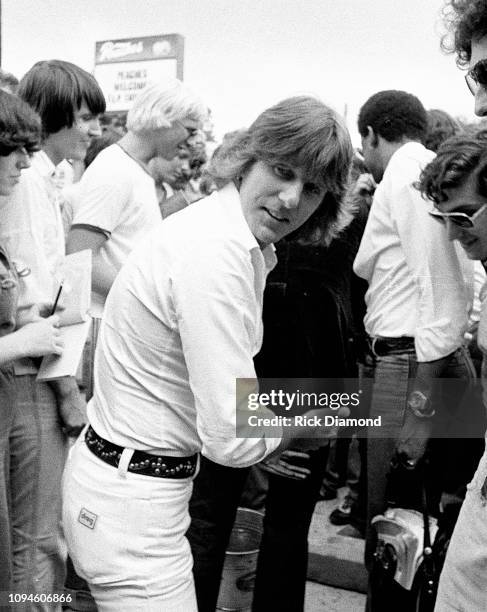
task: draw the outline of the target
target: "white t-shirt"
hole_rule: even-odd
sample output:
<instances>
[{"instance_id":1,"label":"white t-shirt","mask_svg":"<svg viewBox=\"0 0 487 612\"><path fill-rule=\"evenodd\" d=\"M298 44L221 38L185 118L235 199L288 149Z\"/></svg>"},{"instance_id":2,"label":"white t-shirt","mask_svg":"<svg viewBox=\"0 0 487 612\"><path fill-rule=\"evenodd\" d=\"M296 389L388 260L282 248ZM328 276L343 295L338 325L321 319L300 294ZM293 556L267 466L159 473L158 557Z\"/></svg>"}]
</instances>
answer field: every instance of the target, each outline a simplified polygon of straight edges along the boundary
<instances>
[{"instance_id":1,"label":"white t-shirt","mask_svg":"<svg viewBox=\"0 0 487 612\"><path fill-rule=\"evenodd\" d=\"M79 184L78 203L73 220L72 227L84 228L103 233L108 238L100 250L100 255L106 264L118 272L138 241L161 222L161 217L153 179L145 169L119 146L115 143L102 151L87 169ZM93 291L92 300L92 314L99 317L103 312L105 297Z\"/></svg>"}]
</instances>

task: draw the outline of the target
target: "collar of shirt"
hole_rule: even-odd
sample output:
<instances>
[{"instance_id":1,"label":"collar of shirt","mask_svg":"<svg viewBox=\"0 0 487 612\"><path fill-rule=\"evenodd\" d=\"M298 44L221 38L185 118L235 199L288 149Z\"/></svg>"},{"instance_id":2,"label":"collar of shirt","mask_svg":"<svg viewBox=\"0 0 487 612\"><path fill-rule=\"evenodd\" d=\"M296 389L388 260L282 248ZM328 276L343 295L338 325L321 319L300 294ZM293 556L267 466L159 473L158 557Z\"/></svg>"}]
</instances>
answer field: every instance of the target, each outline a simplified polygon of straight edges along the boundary
<instances>
[{"instance_id":1,"label":"collar of shirt","mask_svg":"<svg viewBox=\"0 0 487 612\"><path fill-rule=\"evenodd\" d=\"M387 166L385 170L384 174L392 170L397 163L401 164L403 159L408 158L417 159L419 154L420 156L422 152L427 151L427 150L422 143L415 141L409 141L404 144L395 151L391 157ZM432 159L434 157L434 153L430 151Z\"/></svg>"},{"instance_id":2,"label":"collar of shirt","mask_svg":"<svg viewBox=\"0 0 487 612\"><path fill-rule=\"evenodd\" d=\"M44 176L42 177L53 179L55 174L56 167L52 161L46 153L42 150L35 153L31 161L31 167L33 167L39 175Z\"/></svg>"},{"instance_id":3,"label":"collar of shirt","mask_svg":"<svg viewBox=\"0 0 487 612\"><path fill-rule=\"evenodd\" d=\"M277 258L275 254L275 248L273 244L268 245L263 249L260 248L245 219L242 208L238 190L232 181L222 188L219 192L215 192L215 195L221 194L221 198L233 227L238 234L240 240L248 249L251 253L257 251L261 253L264 260L266 271L269 272L274 268L277 263Z\"/></svg>"}]
</instances>

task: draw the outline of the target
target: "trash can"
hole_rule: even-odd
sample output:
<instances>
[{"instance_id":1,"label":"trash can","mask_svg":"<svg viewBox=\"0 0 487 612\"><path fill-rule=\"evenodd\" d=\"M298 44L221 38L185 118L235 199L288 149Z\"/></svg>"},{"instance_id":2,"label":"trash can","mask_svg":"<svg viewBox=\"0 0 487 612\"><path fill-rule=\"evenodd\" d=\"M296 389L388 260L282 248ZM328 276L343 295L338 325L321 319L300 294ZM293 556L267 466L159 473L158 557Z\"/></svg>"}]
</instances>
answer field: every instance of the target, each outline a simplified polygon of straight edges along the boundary
<instances>
[{"instance_id":1,"label":"trash can","mask_svg":"<svg viewBox=\"0 0 487 612\"><path fill-rule=\"evenodd\" d=\"M217 606L217 611L226 612L251 612L257 560L263 528L263 514L254 510L243 508L238 508L236 517L225 558Z\"/></svg>"}]
</instances>

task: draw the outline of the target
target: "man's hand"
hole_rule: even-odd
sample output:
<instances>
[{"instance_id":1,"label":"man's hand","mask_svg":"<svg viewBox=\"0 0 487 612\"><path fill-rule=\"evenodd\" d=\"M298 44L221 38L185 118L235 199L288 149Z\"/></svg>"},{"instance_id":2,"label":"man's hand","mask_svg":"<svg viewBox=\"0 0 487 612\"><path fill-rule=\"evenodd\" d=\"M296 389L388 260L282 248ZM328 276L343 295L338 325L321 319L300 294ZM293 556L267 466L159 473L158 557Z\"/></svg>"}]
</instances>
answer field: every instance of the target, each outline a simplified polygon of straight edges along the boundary
<instances>
[{"instance_id":1,"label":"man's hand","mask_svg":"<svg viewBox=\"0 0 487 612\"><path fill-rule=\"evenodd\" d=\"M414 414L413 410L407 406L403 426L396 447L396 458L406 467L413 468L425 453L434 422L433 416L434 412L431 405L425 413L431 412L431 416L422 418ZM435 396L436 379L441 378L449 361L450 355L435 361L419 363L408 401L417 396L426 398L430 404Z\"/></svg>"},{"instance_id":2,"label":"man's hand","mask_svg":"<svg viewBox=\"0 0 487 612\"><path fill-rule=\"evenodd\" d=\"M304 415L311 424L301 426L287 427L283 427L283 436L280 444L274 452L269 455L269 458L274 457L291 447L296 450L302 451L315 450L325 445L327 440L336 437L338 430L338 426L334 425L329 426L324 424L324 416L333 416L341 418L349 417L350 411L347 407L342 407L338 410L333 410L329 408L314 409L307 412ZM321 425L312 425L314 419L323 421Z\"/></svg>"},{"instance_id":3,"label":"man's hand","mask_svg":"<svg viewBox=\"0 0 487 612\"><path fill-rule=\"evenodd\" d=\"M263 461L263 466L265 470L274 474L300 480L305 479L311 472L309 468L305 465L309 463L309 454L305 452L288 449L278 455L275 455L272 459Z\"/></svg>"},{"instance_id":4,"label":"man's hand","mask_svg":"<svg viewBox=\"0 0 487 612\"><path fill-rule=\"evenodd\" d=\"M64 345L58 328L59 318L56 314L46 319L38 318L27 323L16 332L22 343L25 355L31 357L41 357L45 355L52 354L61 355Z\"/></svg>"},{"instance_id":5,"label":"man's hand","mask_svg":"<svg viewBox=\"0 0 487 612\"><path fill-rule=\"evenodd\" d=\"M358 178L352 190L354 194L363 195L368 194L372 195L376 189L377 185L371 173L362 173Z\"/></svg>"},{"instance_id":6,"label":"man's hand","mask_svg":"<svg viewBox=\"0 0 487 612\"><path fill-rule=\"evenodd\" d=\"M70 377L52 381L49 383L56 393L56 397L58 409L63 425L66 434L71 437L77 437L82 430L86 422L86 403L80 393L75 379Z\"/></svg>"},{"instance_id":7,"label":"man's hand","mask_svg":"<svg viewBox=\"0 0 487 612\"><path fill-rule=\"evenodd\" d=\"M418 462L423 456L426 450L428 441L433 427L433 418L419 418L407 407L404 422L398 442L396 446L396 452L397 460L404 466L411 469L415 467Z\"/></svg>"}]
</instances>

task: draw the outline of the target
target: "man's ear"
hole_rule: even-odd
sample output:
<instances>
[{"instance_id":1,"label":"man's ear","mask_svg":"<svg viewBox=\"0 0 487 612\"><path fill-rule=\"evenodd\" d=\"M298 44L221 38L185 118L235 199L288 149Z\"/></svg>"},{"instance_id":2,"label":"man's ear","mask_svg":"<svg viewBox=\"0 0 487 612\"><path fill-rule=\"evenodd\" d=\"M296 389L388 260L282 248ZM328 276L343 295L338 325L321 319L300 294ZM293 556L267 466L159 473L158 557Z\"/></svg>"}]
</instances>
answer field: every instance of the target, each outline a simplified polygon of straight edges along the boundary
<instances>
[{"instance_id":1,"label":"man's ear","mask_svg":"<svg viewBox=\"0 0 487 612\"><path fill-rule=\"evenodd\" d=\"M374 148L378 146L378 136L370 125L368 125L367 128L368 131L367 135L370 136L370 145Z\"/></svg>"}]
</instances>

